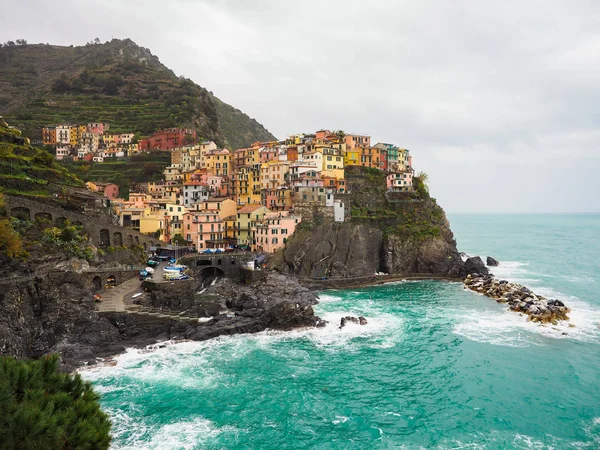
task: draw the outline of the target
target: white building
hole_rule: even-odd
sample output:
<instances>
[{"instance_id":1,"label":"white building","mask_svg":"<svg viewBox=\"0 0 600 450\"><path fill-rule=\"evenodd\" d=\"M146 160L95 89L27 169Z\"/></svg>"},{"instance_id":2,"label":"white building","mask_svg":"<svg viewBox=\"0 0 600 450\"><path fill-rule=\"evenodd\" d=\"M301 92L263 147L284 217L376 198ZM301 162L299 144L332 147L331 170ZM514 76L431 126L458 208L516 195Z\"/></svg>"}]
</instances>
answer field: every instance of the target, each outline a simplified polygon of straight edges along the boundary
<instances>
[{"instance_id":1,"label":"white building","mask_svg":"<svg viewBox=\"0 0 600 450\"><path fill-rule=\"evenodd\" d=\"M182 195L182 199L181 203L187 208L193 207L196 203L208 201L209 195L209 190L208 186L202 183L196 182L189 182L183 184Z\"/></svg>"},{"instance_id":2,"label":"white building","mask_svg":"<svg viewBox=\"0 0 600 450\"><path fill-rule=\"evenodd\" d=\"M58 144L56 148L56 159L58 160L62 160L70 155L70 147L67 145L62 144Z\"/></svg>"},{"instance_id":3,"label":"white building","mask_svg":"<svg viewBox=\"0 0 600 450\"><path fill-rule=\"evenodd\" d=\"M334 218L335 222L344 222L345 218L345 207L344 203L340 200L335 200L334 203Z\"/></svg>"},{"instance_id":4,"label":"white building","mask_svg":"<svg viewBox=\"0 0 600 450\"><path fill-rule=\"evenodd\" d=\"M60 125L56 126L56 138L57 144L70 144L70 128L72 128L68 125Z\"/></svg>"}]
</instances>

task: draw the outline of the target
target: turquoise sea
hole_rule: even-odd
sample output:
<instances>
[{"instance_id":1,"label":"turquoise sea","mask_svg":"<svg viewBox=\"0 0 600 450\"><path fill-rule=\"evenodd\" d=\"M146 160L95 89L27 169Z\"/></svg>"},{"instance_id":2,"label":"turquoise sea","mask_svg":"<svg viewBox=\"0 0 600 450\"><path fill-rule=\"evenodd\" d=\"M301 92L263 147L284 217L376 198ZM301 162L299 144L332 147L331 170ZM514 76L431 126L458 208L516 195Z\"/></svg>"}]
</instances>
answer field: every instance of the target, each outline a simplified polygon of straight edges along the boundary
<instances>
[{"instance_id":1,"label":"turquoise sea","mask_svg":"<svg viewBox=\"0 0 600 450\"><path fill-rule=\"evenodd\" d=\"M494 256L502 265L492 270L498 276L521 283L547 296L561 299L572 308L572 326L539 326L485 297L464 290L461 284L435 281L399 282L377 287L322 293L318 313L331 322L326 328L285 333L274 332L218 338L207 342L178 344L148 352L132 350L119 357L117 366L83 371L102 394L103 407L113 416L114 449L193 449L197 448L316 449L600 449L600 215L449 215L461 252ZM370 321L366 327L352 324L339 331L339 319L346 314L363 315Z\"/></svg>"}]
</instances>

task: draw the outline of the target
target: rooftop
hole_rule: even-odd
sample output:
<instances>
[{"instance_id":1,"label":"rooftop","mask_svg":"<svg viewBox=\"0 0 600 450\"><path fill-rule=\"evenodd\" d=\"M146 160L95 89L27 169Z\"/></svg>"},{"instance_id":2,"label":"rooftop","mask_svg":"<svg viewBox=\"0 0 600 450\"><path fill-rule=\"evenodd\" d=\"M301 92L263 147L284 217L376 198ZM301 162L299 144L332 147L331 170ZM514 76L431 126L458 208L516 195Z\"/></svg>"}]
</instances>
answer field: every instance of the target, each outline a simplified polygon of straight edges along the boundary
<instances>
[{"instance_id":1,"label":"rooftop","mask_svg":"<svg viewBox=\"0 0 600 450\"><path fill-rule=\"evenodd\" d=\"M264 206L261 204L248 204L237 210L238 213L251 213Z\"/></svg>"}]
</instances>

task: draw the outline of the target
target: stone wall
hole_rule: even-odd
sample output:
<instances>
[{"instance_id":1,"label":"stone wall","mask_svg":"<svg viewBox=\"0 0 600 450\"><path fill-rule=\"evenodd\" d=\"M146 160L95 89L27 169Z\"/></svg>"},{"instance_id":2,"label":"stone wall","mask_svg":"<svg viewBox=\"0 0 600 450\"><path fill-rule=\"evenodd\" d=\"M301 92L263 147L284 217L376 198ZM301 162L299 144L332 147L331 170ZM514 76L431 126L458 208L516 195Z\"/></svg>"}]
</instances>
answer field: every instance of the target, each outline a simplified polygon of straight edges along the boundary
<instances>
[{"instance_id":1,"label":"stone wall","mask_svg":"<svg viewBox=\"0 0 600 450\"><path fill-rule=\"evenodd\" d=\"M308 202L298 202L294 204L294 214L302 217L302 221L312 224L318 224L323 223L325 219L329 219L333 220L334 216L334 209L323 204Z\"/></svg>"},{"instance_id":2,"label":"stone wall","mask_svg":"<svg viewBox=\"0 0 600 450\"><path fill-rule=\"evenodd\" d=\"M145 302L144 306L150 307L155 310L172 311L208 317L218 315L223 306L221 301L218 297L211 295L196 294L197 288L198 280L194 279L165 283L158 283L147 281L143 282L143 289L150 294Z\"/></svg>"},{"instance_id":3,"label":"stone wall","mask_svg":"<svg viewBox=\"0 0 600 450\"><path fill-rule=\"evenodd\" d=\"M196 278L201 279L209 272L213 275L221 275L230 278L239 279L241 275L241 271L246 262L253 260L257 255L253 253L223 253L221 254L188 254L180 259L181 263L187 265L191 270Z\"/></svg>"},{"instance_id":4,"label":"stone wall","mask_svg":"<svg viewBox=\"0 0 600 450\"><path fill-rule=\"evenodd\" d=\"M33 221L37 218L51 221L54 225L59 225L67 220L76 225L80 225L84 227L92 244L100 247L117 246L141 246L148 249L161 241L133 230L113 224L108 216L98 217L91 217L39 202L20 197L5 195L7 213L12 216L18 217Z\"/></svg>"}]
</instances>

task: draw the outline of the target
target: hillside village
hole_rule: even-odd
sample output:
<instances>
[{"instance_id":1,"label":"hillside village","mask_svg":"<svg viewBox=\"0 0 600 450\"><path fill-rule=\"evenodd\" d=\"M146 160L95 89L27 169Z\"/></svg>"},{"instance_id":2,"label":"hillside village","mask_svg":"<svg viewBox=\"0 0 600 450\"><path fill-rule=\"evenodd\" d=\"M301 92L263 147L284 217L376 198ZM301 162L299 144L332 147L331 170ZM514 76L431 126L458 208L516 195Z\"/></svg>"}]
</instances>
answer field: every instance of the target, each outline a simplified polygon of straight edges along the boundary
<instances>
[{"instance_id":1,"label":"hillside village","mask_svg":"<svg viewBox=\"0 0 600 450\"><path fill-rule=\"evenodd\" d=\"M136 184L130 191L128 199L119 198L119 185L107 183L87 182L88 189L100 193L110 200L115 218L122 225L176 244L191 246L197 252L221 250L234 247L272 253L283 247L302 220L302 212L307 206L328 209L335 221L344 222L348 213L342 196L347 193L346 172L351 167L361 167L384 172L388 192L409 193L413 191L413 166L410 151L387 143L371 144L371 136L321 130L313 134L295 134L282 141L257 142L249 147L235 150L221 149L212 141L199 142L195 130L174 128L157 131L145 139L137 139L133 133L111 134L109 124L91 123L86 125L60 125L42 128L42 143L56 147L55 157L59 160L102 162L107 158L125 158L139 153L170 152L171 164L165 169L163 180Z\"/></svg>"}]
</instances>

